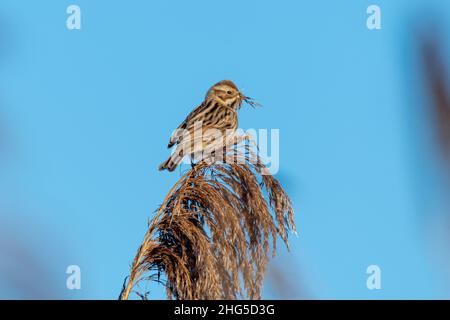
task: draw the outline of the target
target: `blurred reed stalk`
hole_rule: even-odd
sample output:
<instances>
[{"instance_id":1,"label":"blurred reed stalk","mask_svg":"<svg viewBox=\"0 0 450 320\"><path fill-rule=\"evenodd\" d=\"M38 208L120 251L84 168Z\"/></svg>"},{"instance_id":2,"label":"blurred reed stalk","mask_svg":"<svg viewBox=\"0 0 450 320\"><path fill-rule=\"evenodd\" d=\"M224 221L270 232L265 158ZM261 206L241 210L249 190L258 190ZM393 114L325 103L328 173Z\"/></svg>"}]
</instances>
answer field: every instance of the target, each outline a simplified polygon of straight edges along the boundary
<instances>
[{"instance_id":1,"label":"blurred reed stalk","mask_svg":"<svg viewBox=\"0 0 450 320\"><path fill-rule=\"evenodd\" d=\"M288 230L295 230L292 205L290 199L276 179L268 173L259 156L251 152L247 143L244 152L237 146L242 142L251 142L249 137L243 136L234 139L224 156L228 157L226 162L217 162L209 164L205 161L200 162L181 177L168 193L153 219L149 223L148 229L131 266L130 274L125 281L119 299L127 300L132 292L144 299L148 298L148 292L141 292L136 289L140 283L147 281L155 281L165 286L168 299L235 299L239 298L260 299L263 279L269 259L270 252L275 256L277 234L288 247ZM230 155L234 161L229 161Z\"/></svg>"},{"instance_id":2,"label":"blurred reed stalk","mask_svg":"<svg viewBox=\"0 0 450 320\"><path fill-rule=\"evenodd\" d=\"M429 111L432 115L433 125L435 129L435 135L439 152L447 168L447 173L450 173L450 91L448 85L448 80L444 58L444 53L441 45L442 41L439 41L436 35L432 36L430 31L420 38L420 51L423 64L426 83L428 87L429 94L431 98Z\"/></svg>"}]
</instances>

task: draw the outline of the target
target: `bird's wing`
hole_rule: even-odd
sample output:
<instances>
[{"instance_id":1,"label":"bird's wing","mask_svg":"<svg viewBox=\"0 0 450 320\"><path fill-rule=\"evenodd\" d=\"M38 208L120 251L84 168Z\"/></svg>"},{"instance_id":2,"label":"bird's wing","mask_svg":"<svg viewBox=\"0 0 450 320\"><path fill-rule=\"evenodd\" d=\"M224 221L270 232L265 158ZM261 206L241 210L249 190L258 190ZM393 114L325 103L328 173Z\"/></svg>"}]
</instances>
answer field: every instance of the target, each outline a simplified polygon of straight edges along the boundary
<instances>
[{"instance_id":1,"label":"bird's wing","mask_svg":"<svg viewBox=\"0 0 450 320\"><path fill-rule=\"evenodd\" d=\"M177 128L172 135L170 139L168 144L168 148L170 148L175 145L179 143L182 137L182 134L180 134L180 130L187 129L198 119L199 119L199 115L203 113L205 109L209 107L209 102L204 102L198 106L193 110L190 113L185 119Z\"/></svg>"}]
</instances>

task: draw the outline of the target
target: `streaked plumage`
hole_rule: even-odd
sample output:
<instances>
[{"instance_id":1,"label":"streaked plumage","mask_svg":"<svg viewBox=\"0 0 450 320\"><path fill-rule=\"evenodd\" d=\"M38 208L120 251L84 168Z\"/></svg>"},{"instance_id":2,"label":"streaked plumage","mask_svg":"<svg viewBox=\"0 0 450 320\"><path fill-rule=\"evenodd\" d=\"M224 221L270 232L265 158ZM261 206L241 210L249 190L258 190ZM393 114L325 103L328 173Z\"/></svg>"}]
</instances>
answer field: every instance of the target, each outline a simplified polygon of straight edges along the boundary
<instances>
[{"instance_id":1,"label":"streaked plumage","mask_svg":"<svg viewBox=\"0 0 450 320\"><path fill-rule=\"evenodd\" d=\"M184 142L185 136L178 134L182 130L187 130L192 136L196 122L201 124L202 131L204 132L208 129L216 129L225 133L226 129L234 131L238 128L238 118L237 111L240 107L243 101L246 101L252 105L255 104L248 98L243 95L232 81L228 80L224 80L217 83L209 89L203 102L190 113L177 129L170 139L168 146L170 148L176 145L178 147ZM180 164L184 156L178 148L165 162L160 165L159 170L166 170L172 171Z\"/></svg>"}]
</instances>

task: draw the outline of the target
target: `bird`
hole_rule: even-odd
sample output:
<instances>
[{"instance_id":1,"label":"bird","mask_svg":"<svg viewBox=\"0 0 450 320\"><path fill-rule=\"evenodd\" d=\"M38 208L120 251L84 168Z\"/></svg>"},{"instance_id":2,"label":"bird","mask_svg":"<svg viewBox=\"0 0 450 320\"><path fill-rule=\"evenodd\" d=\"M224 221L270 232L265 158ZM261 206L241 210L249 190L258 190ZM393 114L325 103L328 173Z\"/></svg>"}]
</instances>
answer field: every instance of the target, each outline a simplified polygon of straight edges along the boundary
<instances>
[{"instance_id":1,"label":"bird","mask_svg":"<svg viewBox=\"0 0 450 320\"><path fill-rule=\"evenodd\" d=\"M238 127L238 111L244 101L253 107L259 105L252 98L245 96L231 80L222 80L209 88L202 103L192 110L182 123L178 127L171 136L167 147L171 148L176 145L177 147L170 157L159 166L159 171L167 170L171 172L180 164L186 154L183 153L186 144L190 145L193 144L190 139L199 124L203 133L209 129L216 129L223 133L228 132L235 132ZM208 143L203 138L200 149L204 149L208 147ZM191 159L194 159L193 152L190 153Z\"/></svg>"}]
</instances>

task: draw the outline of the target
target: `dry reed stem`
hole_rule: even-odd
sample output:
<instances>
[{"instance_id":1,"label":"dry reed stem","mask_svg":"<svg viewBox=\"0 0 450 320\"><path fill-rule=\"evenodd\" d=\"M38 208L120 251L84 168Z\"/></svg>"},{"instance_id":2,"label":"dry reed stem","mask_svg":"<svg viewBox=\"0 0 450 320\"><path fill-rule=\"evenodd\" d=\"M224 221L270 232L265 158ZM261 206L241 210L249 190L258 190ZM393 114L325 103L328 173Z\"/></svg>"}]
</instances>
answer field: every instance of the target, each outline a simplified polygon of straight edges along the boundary
<instances>
[{"instance_id":1,"label":"dry reed stem","mask_svg":"<svg viewBox=\"0 0 450 320\"><path fill-rule=\"evenodd\" d=\"M127 299L138 283L145 280L156 280L165 284L168 299L235 299L240 298L259 299L261 295L261 287L269 258L270 248L275 256L277 234L288 246L288 230L295 230L291 201L276 179L267 172L259 157L246 148L246 156L238 148L239 142L250 140L247 136L241 136L234 140L231 151L227 150L225 155L234 157L237 162L226 162L208 164L204 160L183 175L168 193L149 226L143 241L132 264L130 274L120 294L120 299ZM135 292L142 297L147 297L146 293ZM161 281L160 274L166 281Z\"/></svg>"},{"instance_id":2,"label":"dry reed stem","mask_svg":"<svg viewBox=\"0 0 450 320\"><path fill-rule=\"evenodd\" d=\"M440 152L447 164L450 164L450 91L448 85L448 76L446 72L444 56L445 56L438 36L434 36L427 35L420 38L421 52L425 74L425 78L431 98L429 111L432 115L433 125L435 129L435 136Z\"/></svg>"}]
</instances>

